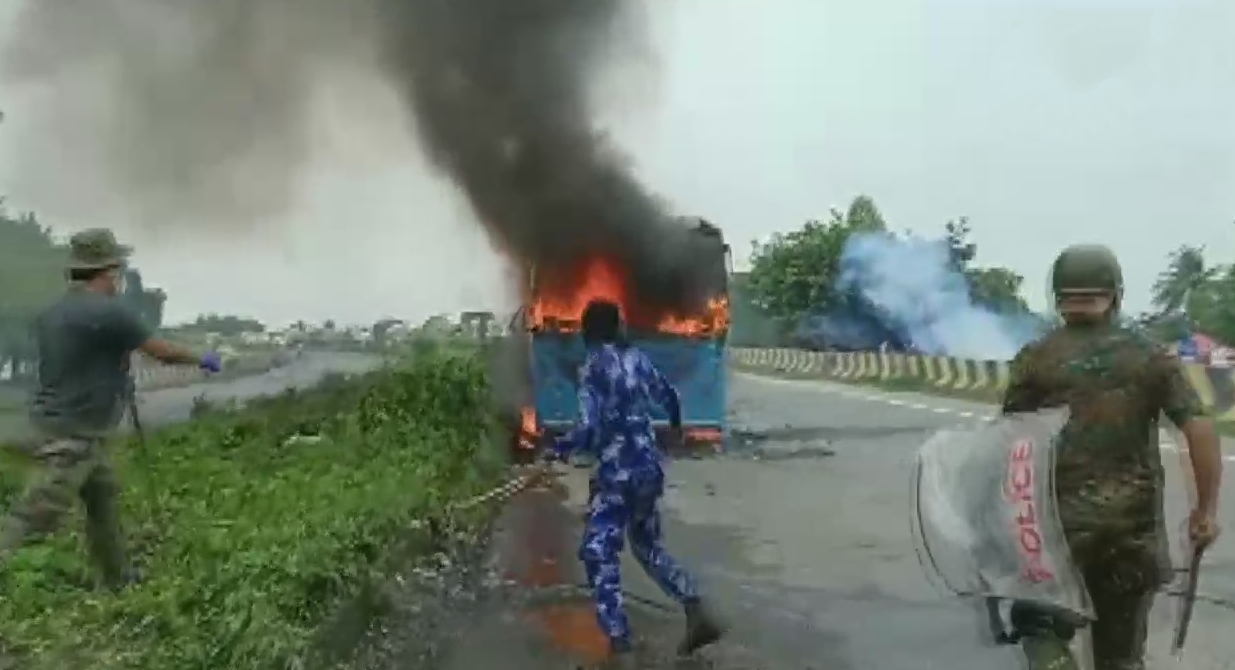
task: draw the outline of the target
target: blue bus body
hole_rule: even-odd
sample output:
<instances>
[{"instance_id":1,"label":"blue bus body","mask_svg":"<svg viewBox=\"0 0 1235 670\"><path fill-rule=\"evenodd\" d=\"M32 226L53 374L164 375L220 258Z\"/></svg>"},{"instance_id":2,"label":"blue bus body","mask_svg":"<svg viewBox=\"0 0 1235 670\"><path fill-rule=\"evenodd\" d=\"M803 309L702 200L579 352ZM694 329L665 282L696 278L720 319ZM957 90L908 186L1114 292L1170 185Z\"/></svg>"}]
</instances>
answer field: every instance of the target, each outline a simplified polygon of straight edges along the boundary
<instances>
[{"instance_id":1,"label":"blue bus body","mask_svg":"<svg viewBox=\"0 0 1235 670\"><path fill-rule=\"evenodd\" d=\"M705 335L692 336L639 329L649 327L628 321L631 343L645 352L675 387L681 399L683 426L689 443L713 443L718 448L726 430L726 346L728 331L727 310L722 324L712 313L711 327ZM535 417L535 431L541 439L551 438L574 423L578 415L577 382L579 369L584 360L585 350L579 330L580 313L565 321L542 322L525 307L516 318L528 336L531 404ZM729 276L732 271L730 250L718 228L700 217L679 217L680 221L692 234L691 241L696 247L692 254L692 262L704 262L711 278L713 295L727 301ZM541 282L553 284L529 267L529 286L532 297L540 294ZM667 427L668 418L663 408L656 408L653 419L659 428ZM594 296L579 295L571 301L581 305Z\"/></svg>"},{"instance_id":2,"label":"blue bus body","mask_svg":"<svg viewBox=\"0 0 1235 670\"><path fill-rule=\"evenodd\" d=\"M690 432L705 432L723 436L726 426L726 377L724 341L722 337L701 338L664 335L633 338L632 344L644 351L677 389L681 398L684 427ZM532 384L538 429L548 434L557 433L573 424L578 415L577 384L578 370L584 359L585 351L581 336L576 332L538 332L531 335ZM667 425L667 416L662 408L657 408L653 420L662 426Z\"/></svg>"}]
</instances>

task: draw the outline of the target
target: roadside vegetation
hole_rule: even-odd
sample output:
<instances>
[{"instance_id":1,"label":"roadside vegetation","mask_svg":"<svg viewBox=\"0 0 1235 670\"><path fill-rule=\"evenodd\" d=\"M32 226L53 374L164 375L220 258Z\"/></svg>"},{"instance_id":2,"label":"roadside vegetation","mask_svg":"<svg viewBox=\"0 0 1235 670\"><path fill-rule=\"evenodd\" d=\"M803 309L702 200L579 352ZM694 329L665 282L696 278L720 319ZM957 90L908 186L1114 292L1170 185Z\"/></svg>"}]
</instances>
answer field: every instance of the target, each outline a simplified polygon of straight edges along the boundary
<instances>
[{"instance_id":1,"label":"roadside vegetation","mask_svg":"<svg viewBox=\"0 0 1235 670\"><path fill-rule=\"evenodd\" d=\"M372 602L393 565L412 563L439 550L444 540L436 529L475 530L486 522L483 510L443 519L450 504L489 489L504 473L500 450L494 448L487 372L479 357L464 349L428 345L376 372L354 377L330 377L314 388L254 402L242 408L196 406L194 421L153 432L144 445L135 439L117 440L111 454L124 486L122 501L131 551L145 577L140 584L116 595L96 588L82 545L80 518L46 542L23 549L0 573L0 643L14 666L27 670L61 670L69 666L99 670L165 670L169 668L252 670L317 667L320 659L346 653L336 635L323 634L340 611L380 613L380 603ZM6 507L21 487L21 473L6 467L0 474L0 500Z\"/></svg>"}]
</instances>

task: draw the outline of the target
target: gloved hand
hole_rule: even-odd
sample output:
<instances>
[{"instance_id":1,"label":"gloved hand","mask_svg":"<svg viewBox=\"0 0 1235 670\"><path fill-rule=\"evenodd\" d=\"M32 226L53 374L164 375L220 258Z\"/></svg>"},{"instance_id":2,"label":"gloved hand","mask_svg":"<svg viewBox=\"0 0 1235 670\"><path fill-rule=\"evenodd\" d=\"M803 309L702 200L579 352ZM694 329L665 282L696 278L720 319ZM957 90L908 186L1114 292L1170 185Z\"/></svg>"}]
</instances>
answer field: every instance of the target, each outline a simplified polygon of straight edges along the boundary
<instances>
[{"instance_id":1,"label":"gloved hand","mask_svg":"<svg viewBox=\"0 0 1235 670\"><path fill-rule=\"evenodd\" d=\"M203 354L199 362L199 368L204 371L215 373L221 372L222 368L222 361L220 355L216 352L208 352Z\"/></svg>"}]
</instances>

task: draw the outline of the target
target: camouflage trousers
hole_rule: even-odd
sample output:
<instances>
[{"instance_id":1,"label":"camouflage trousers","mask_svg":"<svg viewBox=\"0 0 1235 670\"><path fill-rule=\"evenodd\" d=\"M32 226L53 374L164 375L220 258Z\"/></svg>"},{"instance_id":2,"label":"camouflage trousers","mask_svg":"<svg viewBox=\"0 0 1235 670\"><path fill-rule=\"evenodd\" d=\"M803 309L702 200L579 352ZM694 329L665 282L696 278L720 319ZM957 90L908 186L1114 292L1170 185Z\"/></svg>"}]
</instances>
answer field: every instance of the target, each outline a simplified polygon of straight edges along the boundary
<instances>
[{"instance_id":1,"label":"camouflage trousers","mask_svg":"<svg viewBox=\"0 0 1235 670\"><path fill-rule=\"evenodd\" d=\"M38 540L58 529L79 499L84 504L86 537L90 554L107 586L112 587L123 585L127 569L123 536L119 521L118 502L119 489L113 471L102 450L102 439L61 438L40 443L30 452L36 462L25 490L15 501L7 516L0 523L0 564L6 563L15 551L28 542Z\"/></svg>"},{"instance_id":2,"label":"camouflage trousers","mask_svg":"<svg viewBox=\"0 0 1235 670\"><path fill-rule=\"evenodd\" d=\"M629 540L632 553L640 565L666 595L681 603L699 599L695 578L669 554L663 542L659 504L664 488L663 473L652 476L636 476L625 482L604 482L594 479L590 482L589 506L578 556L583 564L588 583L592 590L600 629L611 641L630 642L629 623L625 612L619 557L624 545L623 535Z\"/></svg>"},{"instance_id":3,"label":"camouflage trousers","mask_svg":"<svg viewBox=\"0 0 1235 670\"><path fill-rule=\"evenodd\" d=\"M1070 542L1074 560L1082 575L1093 604L1096 620L1089 626L1095 670L1144 670L1149 616L1155 594L1163 582L1169 564L1164 545L1156 532L1134 532L1114 533L1110 536L1070 533ZM1070 670L1077 667L1074 660L1060 652L1065 646L1053 640L1027 640L1023 645L1031 670Z\"/></svg>"}]
</instances>

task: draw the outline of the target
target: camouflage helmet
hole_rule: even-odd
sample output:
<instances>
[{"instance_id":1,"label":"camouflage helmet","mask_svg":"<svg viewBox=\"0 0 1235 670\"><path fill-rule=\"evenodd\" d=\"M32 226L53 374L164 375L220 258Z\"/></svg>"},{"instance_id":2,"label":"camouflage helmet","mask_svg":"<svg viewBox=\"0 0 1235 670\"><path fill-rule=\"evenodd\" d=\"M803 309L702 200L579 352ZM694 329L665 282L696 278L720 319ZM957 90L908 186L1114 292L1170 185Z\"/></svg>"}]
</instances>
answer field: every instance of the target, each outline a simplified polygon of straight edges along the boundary
<instances>
[{"instance_id":1,"label":"camouflage helmet","mask_svg":"<svg viewBox=\"0 0 1235 670\"><path fill-rule=\"evenodd\" d=\"M94 270L125 266L132 251L131 247L119 243L111 230L98 228L81 231L73 235L69 241L69 256L67 265L70 270Z\"/></svg>"},{"instance_id":2,"label":"camouflage helmet","mask_svg":"<svg viewBox=\"0 0 1235 670\"><path fill-rule=\"evenodd\" d=\"M1093 292L1114 293L1118 299L1123 294L1123 279L1122 272L1118 259L1108 247L1101 245L1074 245L1063 250L1056 259L1052 267L1051 276L1051 290L1055 295L1072 292Z\"/></svg>"}]
</instances>

